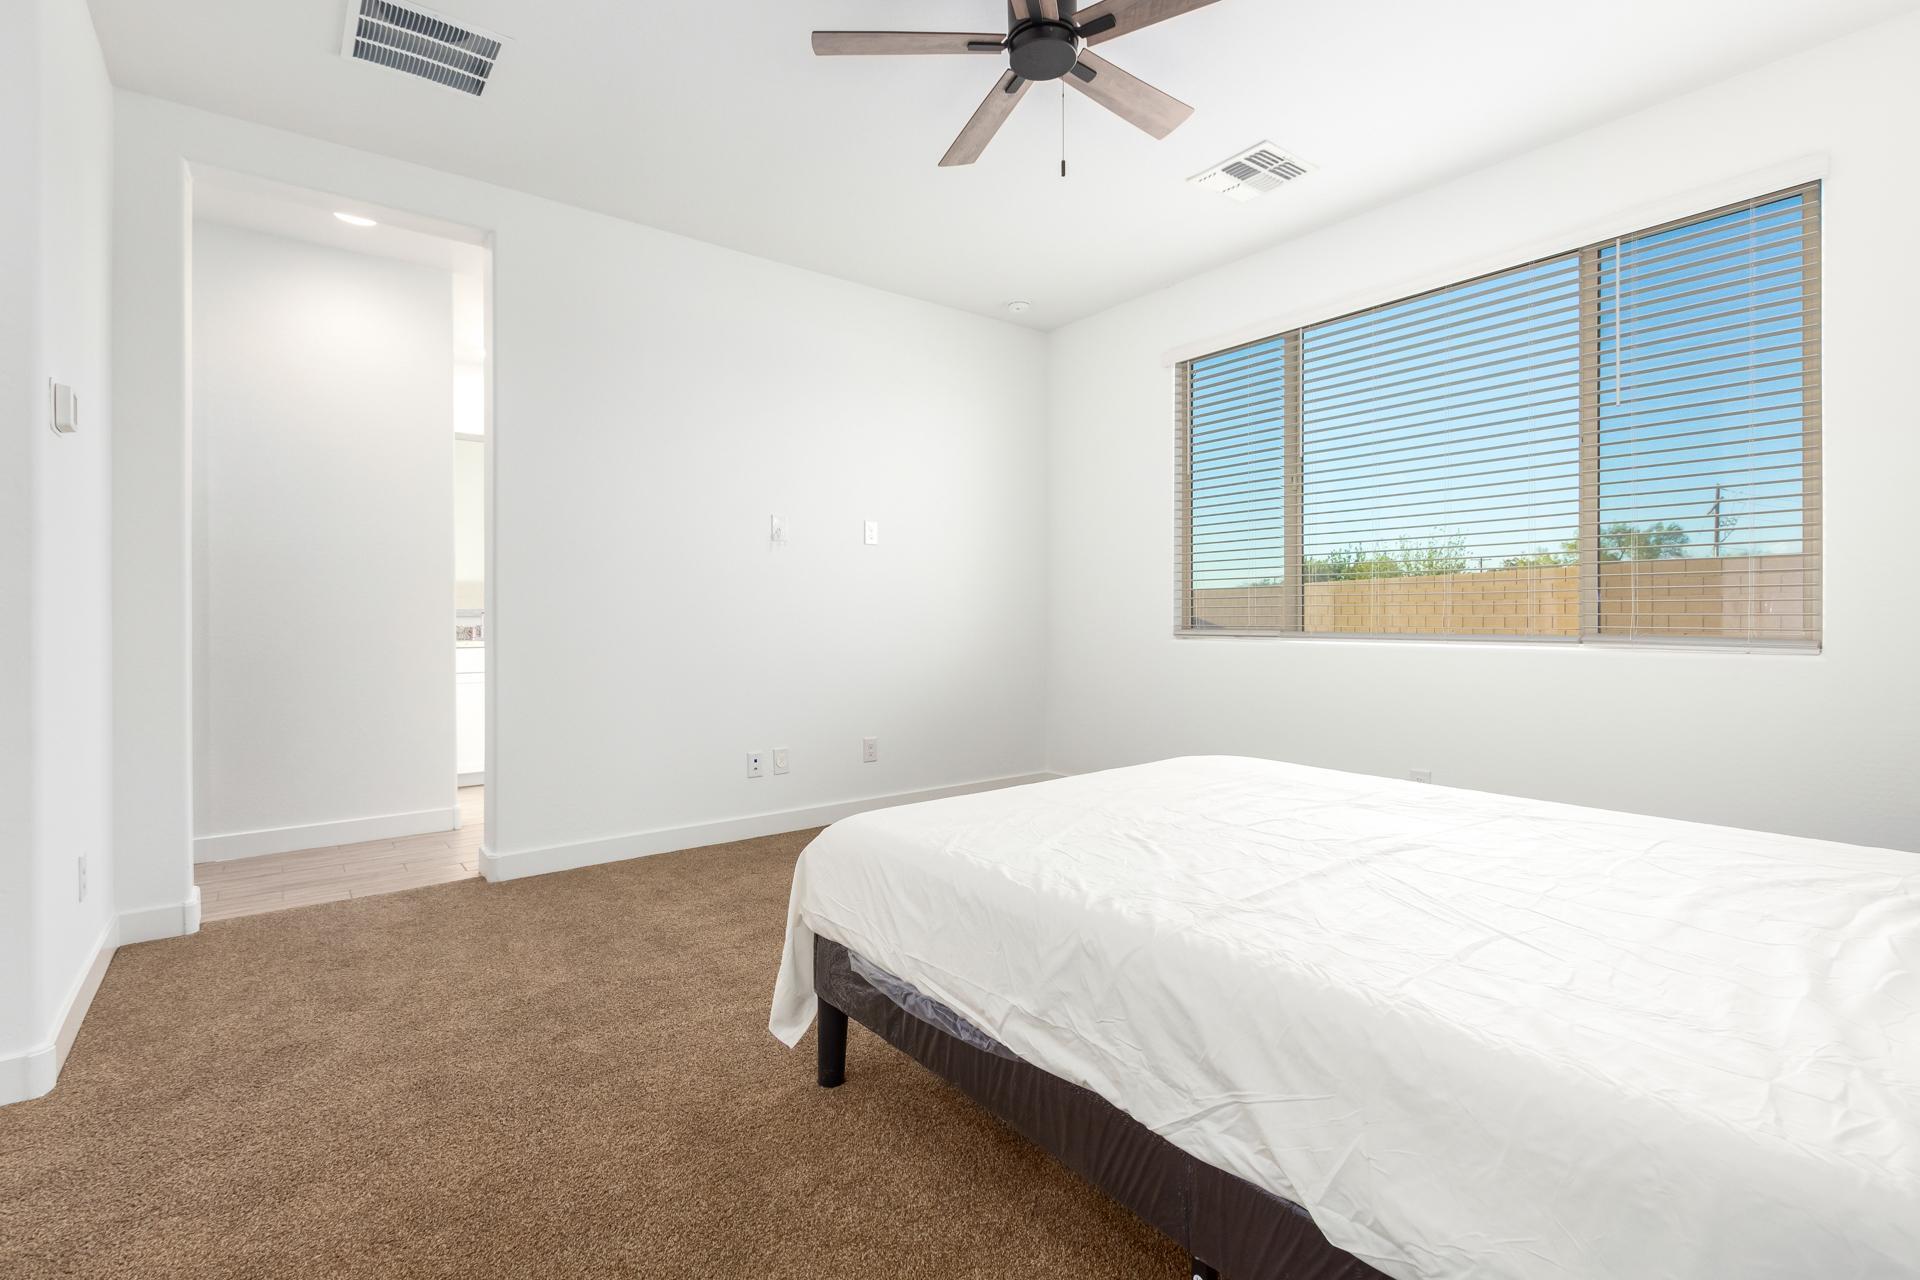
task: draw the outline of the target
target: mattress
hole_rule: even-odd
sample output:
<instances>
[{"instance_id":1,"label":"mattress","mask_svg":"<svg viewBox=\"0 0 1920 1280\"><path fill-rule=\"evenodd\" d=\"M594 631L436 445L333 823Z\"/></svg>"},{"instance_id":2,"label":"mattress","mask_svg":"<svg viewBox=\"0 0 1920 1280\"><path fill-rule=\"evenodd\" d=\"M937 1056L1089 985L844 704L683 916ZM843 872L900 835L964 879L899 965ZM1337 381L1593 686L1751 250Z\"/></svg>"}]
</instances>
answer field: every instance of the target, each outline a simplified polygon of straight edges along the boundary
<instances>
[{"instance_id":1,"label":"mattress","mask_svg":"<svg viewBox=\"0 0 1920 1280\"><path fill-rule=\"evenodd\" d=\"M815 977L822 999L952 1084L1026 1138L1230 1280L1383 1280L1381 1272L1327 1243L1304 1210L1185 1153L1089 1091L1031 1066L944 1007L827 938L815 937Z\"/></svg>"},{"instance_id":2,"label":"mattress","mask_svg":"<svg viewBox=\"0 0 1920 1280\"><path fill-rule=\"evenodd\" d=\"M1027 1062L1097 1094L1185 1152L1306 1208L1330 1242L1398 1278L1780 1279L1920 1276L1920 857L1906 853L1676 822L1237 758L1182 759L864 814L832 826L798 862L770 1029L791 1045L812 1018L814 936L835 940L954 1011Z\"/></svg>"}]
</instances>

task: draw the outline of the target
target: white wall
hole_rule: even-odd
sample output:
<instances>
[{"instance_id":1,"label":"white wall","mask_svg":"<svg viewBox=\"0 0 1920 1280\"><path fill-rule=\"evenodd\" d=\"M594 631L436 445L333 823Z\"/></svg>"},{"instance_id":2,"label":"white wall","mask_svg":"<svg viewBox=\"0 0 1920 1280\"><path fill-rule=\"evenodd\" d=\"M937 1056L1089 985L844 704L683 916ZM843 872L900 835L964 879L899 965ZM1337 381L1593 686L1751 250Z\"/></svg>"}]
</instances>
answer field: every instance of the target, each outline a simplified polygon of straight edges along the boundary
<instances>
[{"instance_id":1,"label":"white wall","mask_svg":"<svg viewBox=\"0 0 1920 1280\"><path fill-rule=\"evenodd\" d=\"M457 271L453 278L452 317L455 356L454 377L455 431L477 435L485 432L486 324L484 295L485 283L479 276Z\"/></svg>"},{"instance_id":2,"label":"white wall","mask_svg":"<svg viewBox=\"0 0 1920 1280\"><path fill-rule=\"evenodd\" d=\"M10 8L0 28L0 979L0 1071L0 1102L27 1095L25 1054L40 1033L32 979L35 881L33 615L27 606L33 591L36 430L44 394L38 349L39 127L40 55L37 12L31 5L24 13Z\"/></svg>"},{"instance_id":3,"label":"white wall","mask_svg":"<svg viewBox=\"0 0 1920 1280\"><path fill-rule=\"evenodd\" d=\"M482 441L456 440L453 444L454 593L456 608L482 608L485 561L485 449Z\"/></svg>"},{"instance_id":4,"label":"white wall","mask_svg":"<svg viewBox=\"0 0 1920 1280\"><path fill-rule=\"evenodd\" d=\"M82 0L39 0L10 7L0 33L0 310L0 587L0 852L0 1103L46 1091L64 1053L61 1030L90 996L98 961L112 946L114 879L110 794L110 488L112 427L108 318L110 293L111 93L89 16ZM58 437L47 428L47 378L72 385L81 399L81 431ZM78 892L78 860L86 857L89 875L85 901Z\"/></svg>"},{"instance_id":5,"label":"white wall","mask_svg":"<svg viewBox=\"0 0 1920 1280\"><path fill-rule=\"evenodd\" d=\"M1920 289L1920 258L1909 251L1920 198L1911 127L1920 117L1920 17L1892 23L1466 177L1057 331L1052 339L1050 764L1077 771L1189 752L1239 752L1392 776L1430 767L1440 783L1905 848L1920 848L1920 671L1920 595L1903 586L1920 463L1920 403L1912 396L1913 298ZM1819 657L1322 640L1177 640L1172 636L1174 564L1170 351L1219 335L1285 329L1784 184L1804 156L1825 157L1825 650Z\"/></svg>"},{"instance_id":6,"label":"white wall","mask_svg":"<svg viewBox=\"0 0 1920 1280\"><path fill-rule=\"evenodd\" d=\"M195 834L199 858L237 857L448 828L455 824L453 741L452 275L444 271L202 221L195 223L193 269L193 432L196 511Z\"/></svg>"},{"instance_id":7,"label":"white wall","mask_svg":"<svg viewBox=\"0 0 1920 1280\"><path fill-rule=\"evenodd\" d=\"M453 389L453 429L469 437L483 435L486 429L485 282L479 276L457 273L452 278L452 327L454 346ZM454 472L455 567L456 603L460 609L479 609L484 607L485 545L485 449L483 441L468 439L456 442Z\"/></svg>"},{"instance_id":8,"label":"white wall","mask_svg":"<svg viewBox=\"0 0 1920 1280\"><path fill-rule=\"evenodd\" d=\"M122 834L128 900L188 919L187 401L185 312L189 256L186 159L484 229L493 233L492 572L489 579L489 849L496 855L548 851L523 869L671 846L718 831L778 830L824 805L1031 773L1043 760L1045 339L1024 331L467 180L142 97L117 96L120 214L116 224L116 373L130 443L116 488L120 626L151 641L119 657L119 805L140 827ZM746 780L745 752L781 746L792 750L790 775ZM766 521L776 511L789 519L793 545L770 551ZM863 735L881 737L881 763L859 763ZM865 518L883 523L880 546L860 544Z\"/></svg>"}]
</instances>

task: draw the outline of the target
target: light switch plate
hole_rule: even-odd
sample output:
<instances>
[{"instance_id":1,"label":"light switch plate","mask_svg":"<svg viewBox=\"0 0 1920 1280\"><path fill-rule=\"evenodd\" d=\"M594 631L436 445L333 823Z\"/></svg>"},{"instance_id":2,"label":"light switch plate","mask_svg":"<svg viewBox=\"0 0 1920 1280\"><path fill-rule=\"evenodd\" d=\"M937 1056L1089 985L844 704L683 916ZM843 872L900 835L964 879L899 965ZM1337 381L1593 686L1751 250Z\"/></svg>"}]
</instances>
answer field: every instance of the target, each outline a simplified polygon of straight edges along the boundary
<instances>
[{"instance_id":1,"label":"light switch plate","mask_svg":"<svg viewBox=\"0 0 1920 1280\"><path fill-rule=\"evenodd\" d=\"M77 396L72 387L49 379L50 395L50 427L57 434L71 434L77 431L79 410Z\"/></svg>"}]
</instances>

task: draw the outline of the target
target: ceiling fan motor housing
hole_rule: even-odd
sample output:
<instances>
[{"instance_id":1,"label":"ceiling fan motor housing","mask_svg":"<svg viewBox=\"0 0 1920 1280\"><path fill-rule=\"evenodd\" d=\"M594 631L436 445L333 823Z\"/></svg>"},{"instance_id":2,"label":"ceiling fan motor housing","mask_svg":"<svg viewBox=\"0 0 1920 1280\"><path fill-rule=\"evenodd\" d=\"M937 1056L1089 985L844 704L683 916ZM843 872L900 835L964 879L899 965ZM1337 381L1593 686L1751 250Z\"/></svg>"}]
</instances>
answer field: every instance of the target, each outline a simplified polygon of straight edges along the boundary
<instances>
[{"instance_id":1,"label":"ceiling fan motor housing","mask_svg":"<svg viewBox=\"0 0 1920 1280\"><path fill-rule=\"evenodd\" d=\"M1057 79L1067 74L1079 58L1079 40L1074 28L1065 22L1046 20L1033 20L1017 26L1009 35L1007 44L1012 72L1026 80L1041 81Z\"/></svg>"}]
</instances>

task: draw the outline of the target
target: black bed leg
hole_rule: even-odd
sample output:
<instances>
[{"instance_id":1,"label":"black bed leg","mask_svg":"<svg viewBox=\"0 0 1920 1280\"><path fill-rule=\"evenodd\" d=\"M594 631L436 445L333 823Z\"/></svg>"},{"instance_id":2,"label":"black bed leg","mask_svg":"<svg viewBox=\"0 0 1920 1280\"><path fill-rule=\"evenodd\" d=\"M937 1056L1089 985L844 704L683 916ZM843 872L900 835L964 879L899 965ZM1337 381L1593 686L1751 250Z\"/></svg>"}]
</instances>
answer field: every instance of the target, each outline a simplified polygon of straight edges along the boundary
<instances>
[{"instance_id":1,"label":"black bed leg","mask_svg":"<svg viewBox=\"0 0 1920 1280\"><path fill-rule=\"evenodd\" d=\"M1197 1258L1190 1257L1189 1269L1192 1280L1220 1280L1219 1273L1217 1269L1201 1261Z\"/></svg>"},{"instance_id":2,"label":"black bed leg","mask_svg":"<svg viewBox=\"0 0 1920 1280\"><path fill-rule=\"evenodd\" d=\"M817 1001L818 1037L818 1086L832 1089L844 1083L845 1078L848 1014L821 999Z\"/></svg>"}]
</instances>

